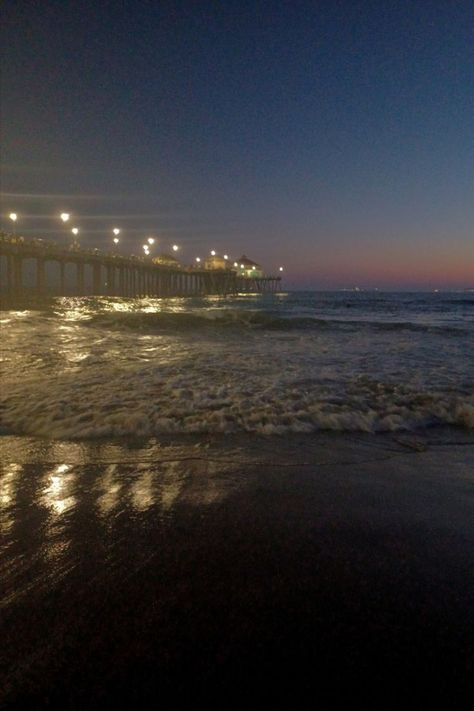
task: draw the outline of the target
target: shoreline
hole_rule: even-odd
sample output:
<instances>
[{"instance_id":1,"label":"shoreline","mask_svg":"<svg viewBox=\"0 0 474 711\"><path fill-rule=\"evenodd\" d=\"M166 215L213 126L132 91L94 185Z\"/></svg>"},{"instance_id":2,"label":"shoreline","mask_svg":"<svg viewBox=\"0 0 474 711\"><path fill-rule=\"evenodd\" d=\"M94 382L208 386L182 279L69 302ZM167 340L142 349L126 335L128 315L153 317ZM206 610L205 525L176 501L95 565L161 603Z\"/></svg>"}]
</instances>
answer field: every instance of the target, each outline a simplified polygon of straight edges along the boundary
<instances>
[{"instance_id":1,"label":"shoreline","mask_svg":"<svg viewBox=\"0 0 474 711\"><path fill-rule=\"evenodd\" d=\"M114 443L72 443L0 438L3 454L2 577L3 700L7 708L90 708L123 702L145 708L172 694L176 700L276 698L295 701L304 692L338 699L346 691L359 698L385 700L401 696L412 683L417 690L457 695L471 689L474 646L474 437L469 432L445 427L442 431L393 437L322 434L316 437L207 439L193 442L135 442L135 448Z\"/></svg>"}]
</instances>

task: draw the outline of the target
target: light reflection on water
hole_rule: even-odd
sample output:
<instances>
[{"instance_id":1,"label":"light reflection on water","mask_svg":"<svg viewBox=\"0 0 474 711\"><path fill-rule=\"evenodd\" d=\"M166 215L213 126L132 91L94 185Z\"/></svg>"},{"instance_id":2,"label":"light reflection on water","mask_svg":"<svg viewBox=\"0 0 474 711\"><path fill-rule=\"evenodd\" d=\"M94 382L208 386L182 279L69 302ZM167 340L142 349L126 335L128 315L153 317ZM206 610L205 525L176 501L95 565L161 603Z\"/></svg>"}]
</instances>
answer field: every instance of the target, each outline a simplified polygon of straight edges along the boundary
<instances>
[{"instance_id":1,"label":"light reflection on water","mask_svg":"<svg viewBox=\"0 0 474 711\"><path fill-rule=\"evenodd\" d=\"M371 298L361 303L339 295L279 295L270 299L248 294L241 297L225 298L129 299L98 297L52 299L37 306L39 311L10 312L3 342L2 378L5 385L0 395L1 427L8 432L60 439L173 435L177 433L255 432L266 435L332 430L381 432L420 428L438 423L474 427L472 386L473 366L472 312L469 301L464 307L447 298L443 313L450 328L441 328L440 316L424 298L407 301L401 297ZM421 314L429 327L420 328Z\"/></svg>"},{"instance_id":2,"label":"light reflection on water","mask_svg":"<svg viewBox=\"0 0 474 711\"><path fill-rule=\"evenodd\" d=\"M151 313L165 312L175 313L187 311L189 299L182 297L152 298L153 297L135 298L101 296L103 297L58 297L54 299L55 314L67 321L82 321L98 313L111 313L115 312L130 313L138 312ZM18 312L23 314L28 312Z\"/></svg>"}]
</instances>

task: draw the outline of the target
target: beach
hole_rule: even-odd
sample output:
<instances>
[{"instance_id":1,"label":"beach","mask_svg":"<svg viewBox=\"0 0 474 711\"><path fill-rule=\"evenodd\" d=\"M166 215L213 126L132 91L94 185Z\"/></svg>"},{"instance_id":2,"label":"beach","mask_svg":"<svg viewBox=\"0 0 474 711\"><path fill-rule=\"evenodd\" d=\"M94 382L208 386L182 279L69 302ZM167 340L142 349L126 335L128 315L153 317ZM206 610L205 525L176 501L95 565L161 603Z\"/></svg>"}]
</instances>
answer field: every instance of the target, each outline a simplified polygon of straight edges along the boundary
<instances>
[{"instance_id":1,"label":"beach","mask_svg":"<svg viewBox=\"0 0 474 711\"><path fill-rule=\"evenodd\" d=\"M116 705L145 708L168 699L190 703L199 698L233 706L254 700L278 699L292 704L306 697L327 708L346 695L373 705L417 697L420 709L433 693L454 703L472 684L474 613L474 437L469 431L449 428L419 435L379 435L323 433L282 438L217 438L98 443L50 442L6 436L2 440L2 677L2 700L7 708L92 708Z\"/></svg>"},{"instance_id":2,"label":"beach","mask_svg":"<svg viewBox=\"0 0 474 711\"><path fill-rule=\"evenodd\" d=\"M148 708L165 702L195 704L197 699L228 706L271 700L293 706L308 697L325 709L348 697L377 707L416 698L419 708L427 708L430 694L453 702L472 686L474 626L474 300L470 294L298 292L272 295L247 294L228 298L148 299L54 297L3 306L0 404L1 640L1 700L6 708Z\"/></svg>"}]
</instances>

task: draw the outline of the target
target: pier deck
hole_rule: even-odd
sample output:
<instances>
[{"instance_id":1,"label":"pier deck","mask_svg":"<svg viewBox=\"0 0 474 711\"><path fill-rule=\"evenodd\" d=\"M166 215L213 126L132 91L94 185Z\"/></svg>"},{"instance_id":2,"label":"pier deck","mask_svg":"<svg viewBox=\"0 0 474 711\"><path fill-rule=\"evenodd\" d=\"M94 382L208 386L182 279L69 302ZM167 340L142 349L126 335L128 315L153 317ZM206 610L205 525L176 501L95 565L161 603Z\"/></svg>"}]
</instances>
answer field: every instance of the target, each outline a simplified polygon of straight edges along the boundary
<instances>
[{"instance_id":1,"label":"pier deck","mask_svg":"<svg viewBox=\"0 0 474 711\"><path fill-rule=\"evenodd\" d=\"M244 277L229 269L213 270L190 267L170 267L154 263L150 258L128 256L117 253L106 253L99 250L69 249L41 240L27 240L21 237L1 237L0 242L0 262L1 268L0 292L12 296L34 292L39 294L80 296L85 295L101 295L135 297L152 296L157 297L277 292L281 280L280 276ZM33 278L31 283L25 284L25 262L32 259ZM65 271L69 264L74 266L72 274Z\"/></svg>"}]
</instances>

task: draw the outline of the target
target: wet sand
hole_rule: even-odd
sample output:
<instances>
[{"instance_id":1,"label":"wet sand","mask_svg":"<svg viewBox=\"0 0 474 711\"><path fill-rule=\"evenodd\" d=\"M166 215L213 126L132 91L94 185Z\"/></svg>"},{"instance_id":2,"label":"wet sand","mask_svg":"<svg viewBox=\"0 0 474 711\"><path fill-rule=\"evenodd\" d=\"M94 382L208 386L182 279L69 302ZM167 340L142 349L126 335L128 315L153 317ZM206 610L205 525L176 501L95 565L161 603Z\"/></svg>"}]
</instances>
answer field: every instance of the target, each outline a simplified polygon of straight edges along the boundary
<instances>
[{"instance_id":1,"label":"wet sand","mask_svg":"<svg viewBox=\"0 0 474 711\"><path fill-rule=\"evenodd\" d=\"M312 706L330 708L345 696L378 708L408 699L426 709L433 693L460 708L462 692L474 690L474 436L466 431L445 429L420 435L378 436L324 434L310 437L165 442L72 444L11 437L2 437L1 512L1 700L6 708L101 708L123 704L128 708L150 708L166 701L194 705L200 697L224 707L275 700L294 706L309 697Z\"/></svg>"}]
</instances>

